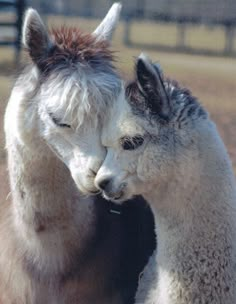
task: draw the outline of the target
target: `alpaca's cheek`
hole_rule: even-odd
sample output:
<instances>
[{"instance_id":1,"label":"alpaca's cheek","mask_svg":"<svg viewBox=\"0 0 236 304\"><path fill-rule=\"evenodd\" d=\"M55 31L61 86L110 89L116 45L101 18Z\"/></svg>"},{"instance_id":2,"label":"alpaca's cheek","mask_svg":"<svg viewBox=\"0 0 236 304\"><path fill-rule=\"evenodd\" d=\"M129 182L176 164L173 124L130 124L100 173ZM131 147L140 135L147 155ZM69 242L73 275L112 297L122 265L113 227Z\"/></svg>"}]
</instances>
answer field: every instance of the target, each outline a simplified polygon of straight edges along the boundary
<instances>
[{"instance_id":1,"label":"alpaca's cheek","mask_svg":"<svg viewBox=\"0 0 236 304\"><path fill-rule=\"evenodd\" d=\"M135 174L136 171L137 173L137 161L136 159L131 161L130 161L128 166L128 170L127 170L128 172L126 173L131 174ZM127 168L125 165L124 168L126 167Z\"/></svg>"},{"instance_id":2,"label":"alpaca's cheek","mask_svg":"<svg viewBox=\"0 0 236 304\"><path fill-rule=\"evenodd\" d=\"M154 178L158 173L158 163L157 163L155 155L151 152L153 151L146 151L139 157L138 161L137 170L137 174L140 180L141 180L144 182L148 182Z\"/></svg>"}]
</instances>

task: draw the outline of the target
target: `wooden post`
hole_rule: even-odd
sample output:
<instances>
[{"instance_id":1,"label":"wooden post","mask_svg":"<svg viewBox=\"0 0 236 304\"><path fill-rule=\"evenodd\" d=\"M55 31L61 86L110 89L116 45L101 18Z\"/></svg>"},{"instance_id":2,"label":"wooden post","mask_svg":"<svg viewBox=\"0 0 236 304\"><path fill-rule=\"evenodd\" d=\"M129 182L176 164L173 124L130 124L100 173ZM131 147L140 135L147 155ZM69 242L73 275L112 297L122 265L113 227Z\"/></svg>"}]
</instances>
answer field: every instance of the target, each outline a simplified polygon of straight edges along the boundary
<instances>
[{"instance_id":1,"label":"wooden post","mask_svg":"<svg viewBox=\"0 0 236 304\"><path fill-rule=\"evenodd\" d=\"M233 25L231 24L229 24L225 26L225 47L224 51L225 55L232 55L233 53L233 49L234 35L234 31L235 29Z\"/></svg>"},{"instance_id":2,"label":"wooden post","mask_svg":"<svg viewBox=\"0 0 236 304\"><path fill-rule=\"evenodd\" d=\"M26 5L25 0L18 0L16 4L16 15L17 13L16 22L16 33L17 31L15 46L16 49L15 54L15 63L16 65L20 62L19 61L21 46L22 30L23 20L23 16L25 8Z\"/></svg>"},{"instance_id":3,"label":"wooden post","mask_svg":"<svg viewBox=\"0 0 236 304\"><path fill-rule=\"evenodd\" d=\"M176 43L177 43L176 45L177 49L182 50L185 48L186 44L186 24L183 22L179 22L177 26L177 31L178 29L177 35L177 39Z\"/></svg>"},{"instance_id":4,"label":"wooden post","mask_svg":"<svg viewBox=\"0 0 236 304\"><path fill-rule=\"evenodd\" d=\"M130 39L131 23L131 17L126 16L125 18L124 29L124 36L123 41L126 46L130 46L131 42Z\"/></svg>"}]
</instances>

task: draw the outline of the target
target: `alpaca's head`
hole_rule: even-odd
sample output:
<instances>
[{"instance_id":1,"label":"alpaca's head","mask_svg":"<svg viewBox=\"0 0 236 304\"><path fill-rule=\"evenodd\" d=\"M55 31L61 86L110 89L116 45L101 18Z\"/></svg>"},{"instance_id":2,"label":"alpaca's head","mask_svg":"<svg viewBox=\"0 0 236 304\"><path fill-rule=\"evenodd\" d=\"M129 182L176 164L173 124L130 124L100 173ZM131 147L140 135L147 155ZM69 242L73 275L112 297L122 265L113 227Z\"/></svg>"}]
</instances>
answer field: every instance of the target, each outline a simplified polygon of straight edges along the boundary
<instances>
[{"instance_id":1,"label":"alpaca's head","mask_svg":"<svg viewBox=\"0 0 236 304\"><path fill-rule=\"evenodd\" d=\"M119 98L122 90L121 80L113 66L113 54L109 47L109 41L117 23L121 7L120 4L114 4L103 21L92 34L86 34L75 28L62 28L48 32L37 12L30 8L26 13L23 29L23 44L31 59L30 68L27 72L31 74L30 78L25 71L25 75L17 82L28 94L30 100L26 100L24 107L24 118L20 124L21 131L25 134L25 128L32 129L36 138L37 133L51 149L68 167L74 180L81 191L85 193L96 191L93 182L94 176L106 151L100 144L100 133L101 123L108 107ZM25 123L27 120L27 128Z\"/></svg>"},{"instance_id":2,"label":"alpaca's head","mask_svg":"<svg viewBox=\"0 0 236 304\"><path fill-rule=\"evenodd\" d=\"M120 99L119 103L113 105L109 114L110 120L104 127L102 135L102 144L107 148L107 155L97 174L95 181L97 187L101 189L106 198L119 202L126 200L137 194L145 194L151 190L172 181L175 175L184 173L186 162L194 162L199 155L198 147L199 137L201 133L201 126L208 122L206 113L189 91L181 88L175 83L164 79L159 66L154 64L145 56L141 55L138 59L135 70L136 80L129 84L126 89L126 99Z\"/></svg>"}]
</instances>

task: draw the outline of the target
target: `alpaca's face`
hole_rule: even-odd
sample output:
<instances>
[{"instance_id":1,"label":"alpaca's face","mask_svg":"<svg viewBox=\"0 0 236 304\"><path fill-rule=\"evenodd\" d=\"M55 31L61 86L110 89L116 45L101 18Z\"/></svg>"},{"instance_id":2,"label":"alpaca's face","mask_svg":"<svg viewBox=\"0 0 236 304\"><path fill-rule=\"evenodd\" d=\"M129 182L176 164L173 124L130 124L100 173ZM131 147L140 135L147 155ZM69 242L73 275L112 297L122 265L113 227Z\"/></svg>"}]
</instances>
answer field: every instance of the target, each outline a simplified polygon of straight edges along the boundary
<instances>
[{"instance_id":1,"label":"alpaca's face","mask_svg":"<svg viewBox=\"0 0 236 304\"><path fill-rule=\"evenodd\" d=\"M146 58L141 56L138 60L136 70L137 80L127 87L127 100L123 99L119 104L114 104L109 115L110 121L104 126L102 136L102 144L107 148L107 154L103 163L96 176L95 183L99 189L101 189L105 198L113 200L118 203L128 199L135 195L144 195L151 192L158 187L164 189L168 182L173 181L176 174L184 174L186 167L191 167L188 162L195 161L198 152L196 147L198 143L194 125L196 121L203 121L207 116L205 112L193 97L186 91L171 83L163 83L162 76L158 67L154 65Z\"/></svg>"},{"instance_id":2,"label":"alpaca's face","mask_svg":"<svg viewBox=\"0 0 236 304\"><path fill-rule=\"evenodd\" d=\"M113 58L108 41L117 23L121 7L120 4L114 4L98 28L91 34L82 33L79 29L62 27L58 30L54 30L49 34L37 12L31 9L27 12L23 28L23 42L32 60L33 67L31 71L34 84L25 82L25 86L31 91L29 99L25 104L25 110L23 121L28 124L27 128L21 122L23 133L28 133L29 128L33 129L32 135L29 141L33 141L38 135L65 164L69 169L76 184L83 193L98 192L94 185L94 177L105 156L105 148L101 146L101 122L108 106L117 100L121 92L121 81L113 66ZM39 152L41 147L35 147Z\"/></svg>"},{"instance_id":3,"label":"alpaca's face","mask_svg":"<svg viewBox=\"0 0 236 304\"><path fill-rule=\"evenodd\" d=\"M148 170L149 162L147 158L152 150L150 146L150 138L144 127L143 121L134 116L128 104L121 101L119 111L117 107L115 107L111 110L110 115L111 119L108 124L104 126L102 137L102 144L106 147L107 151L106 157L96 176L95 183L99 189L103 191L103 196L118 203L130 198L134 195L142 194L147 190L146 182L151 180L151 176L147 176L152 173Z\"/></svg>"},{"instance_id":4,"label":"alpaca's face","mask_svg":"<svg viewBox=\"0 0 236 304\"><path fill-rule=\"evenodd\" d=\"M40 98L39 110L38 108L39 116L40 134L58 157L67 165L76 184L81 191L86 194L98 191L94 185L94 178L106 154L106 150L101 144L101 121L103 121L103 113L100 114L93 105L94 102L100 103L101 108L105 113L105 103L100 100L89 100L89 96L82 96L78 93L75 85L75 91L68 95L75 94L74 100L66 100L60 103L63 92L67 89L62 85L57 85L54 81L53 85L49 85L49 92L53 86L57 88L52 96L46 97L46 84L42 90L42 95L44 95L44 99ZM84 97L83 103L91 104L88 113L81 105L80 109L76 104L73 112L68 109L69 105L73 108L73 102L78 103ZM119 98L116 92L111 98L110 103ZM117 90L119 83L113 87ZM120 97L124 95L120 92Z\"/></svg>"},{"instance_id":5,"label":"alpaca's face","mask_svg":"<svg viewBox=\"0 0 236 304\"><path fill-rule=\"evenodd\" d=\"M52 105L53 98L47 103L44 99L44 103L40 104L39 112L40 116L40 134L45 140L53 151L66 165L69 169L74 180L79 189L84 193L98 192L93 183L94 177L101 164L101 160L105 157L105 148L101 146L100 138L101 134L101 127L100 123L93 121L88 117L87 118L81 116L81 120L84 122L79 126L69 111L65 116L65 110L59 106L56 107ZM60 100L59 96L55 96L55 104ZM93 112L94 116L97 114Z\"/></svg>"}]
</instances>

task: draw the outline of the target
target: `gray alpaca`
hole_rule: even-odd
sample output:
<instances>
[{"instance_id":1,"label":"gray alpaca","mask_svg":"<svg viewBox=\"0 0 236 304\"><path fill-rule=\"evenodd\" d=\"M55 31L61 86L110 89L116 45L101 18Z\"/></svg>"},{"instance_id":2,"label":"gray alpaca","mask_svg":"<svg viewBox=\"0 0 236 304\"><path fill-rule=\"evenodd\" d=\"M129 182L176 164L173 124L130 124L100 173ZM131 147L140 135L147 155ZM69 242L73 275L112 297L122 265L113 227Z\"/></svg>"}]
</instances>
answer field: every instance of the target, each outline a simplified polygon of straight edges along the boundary
<instances>
[{"instance_id":1,"label":"gray alpaca","mask_svg":"<svg viewBox=\"0 0 236 304\"><path fill-rule=\"evenodd\" d=\"M196 98L187 90L182 88L175 82L163 78L159 66L155 65L145 56L141 54L136 63L136 80L126 87L126 99L120 99L110 110L108 122L103 130L102 143L107 149L107 155L96 176L95 183L103 192L104 197L118 203L140 194L148 201L154 214L156 230L158 237L158 248L155 255L150 260L143 273L136 296L136 304L236 304L236 185L231 163L223 143L214 124Z\"/></svg>"},{"instance_id":2,"label":"gray alpaca","mask_svg":"<svg viewBox=\"0 0 236 304\"><path fill-rule=\"evenodd\" d=\"M27 51L29 63L19 76L12 90L5 116L5 128L12 201L0 204L0 304L118 304L131 303L135 293L139 270L145 262L145 251L140 257L137 254L134 260L130 253L134 248L139 247L139 236L143 233L134 233L137 225L131 225L133 230L124 228L130 225L129 217L136 218L143 217L144 213L139 212L141 206L133 204L128 211L122 208L124 215L115 218L110 212L106 201L98 196L83 196L89 192L97 191L94 185L94 169L100 165L99 152L104 156L105 152L100 146L100 121L109 103L116 102L120 94L121 80L113 66L113 57L109 47L109 40L118 20L121 6L115 3L102 22L92 34L86 34L77 28L63 27L53 30L49 33L37 12L29 8L25 15L22 37L24 46ZM140 220L144 225L146 220Z\"/></svg>"}]
</instances>

